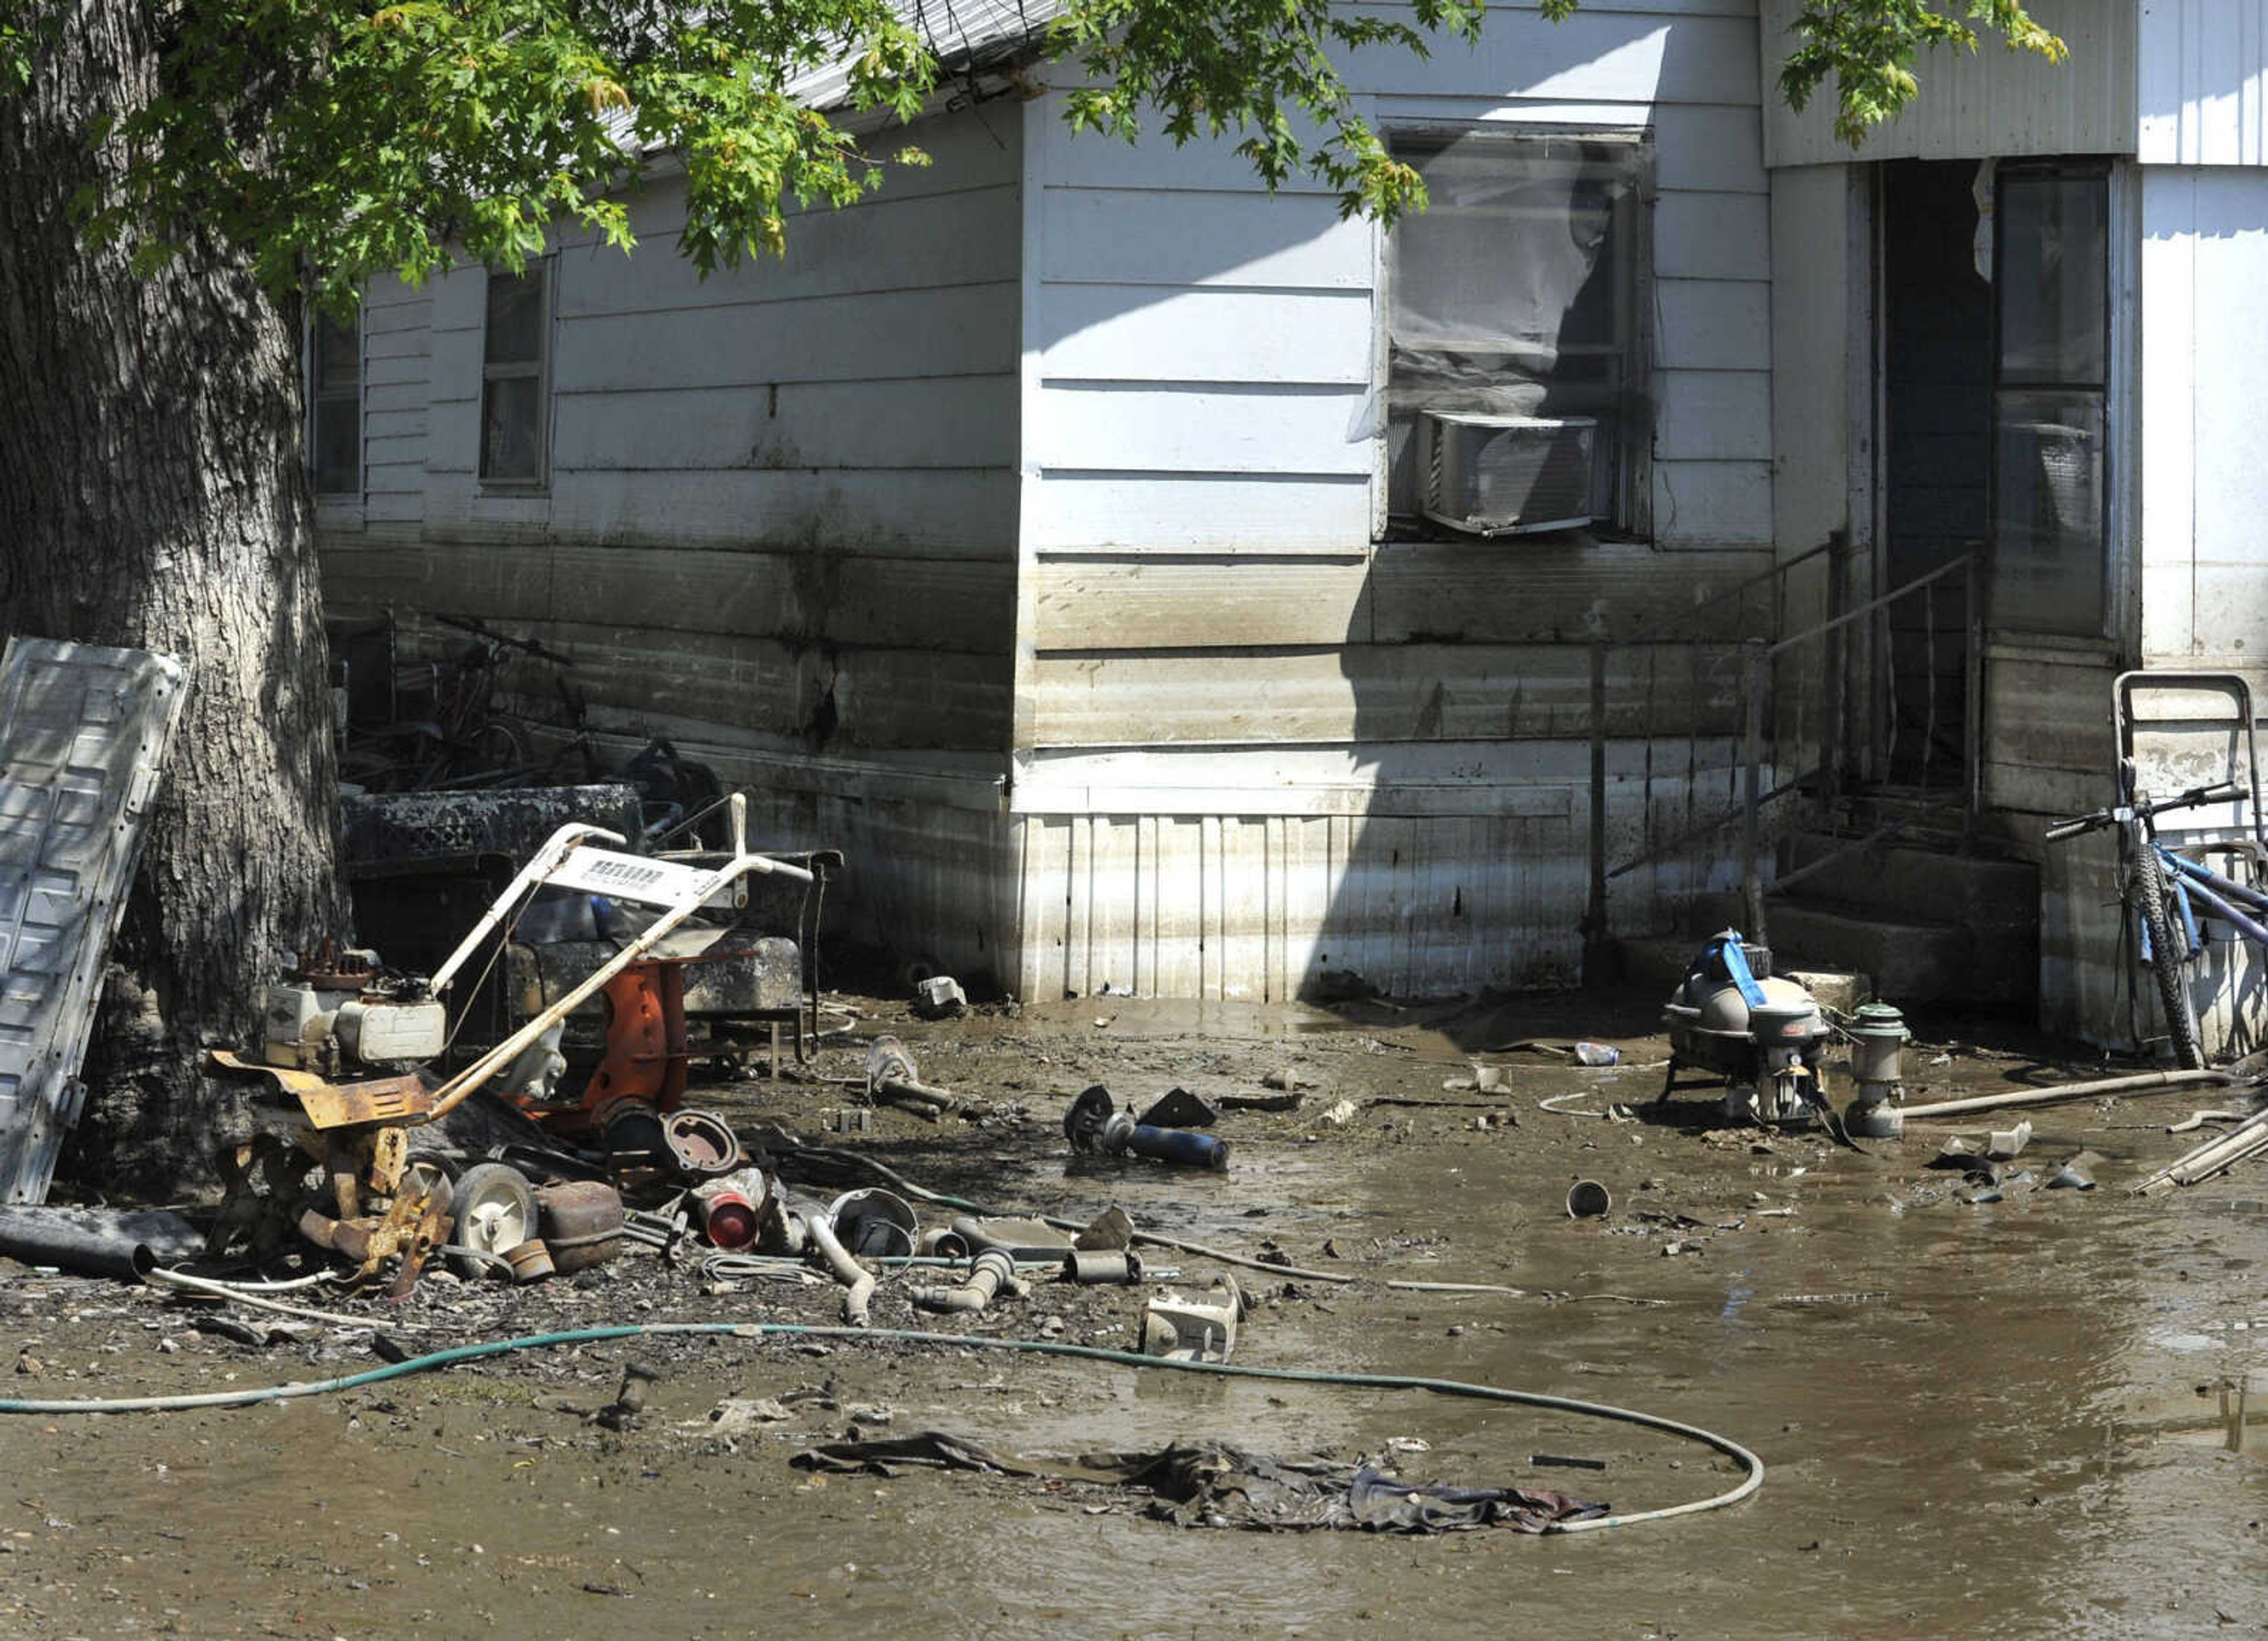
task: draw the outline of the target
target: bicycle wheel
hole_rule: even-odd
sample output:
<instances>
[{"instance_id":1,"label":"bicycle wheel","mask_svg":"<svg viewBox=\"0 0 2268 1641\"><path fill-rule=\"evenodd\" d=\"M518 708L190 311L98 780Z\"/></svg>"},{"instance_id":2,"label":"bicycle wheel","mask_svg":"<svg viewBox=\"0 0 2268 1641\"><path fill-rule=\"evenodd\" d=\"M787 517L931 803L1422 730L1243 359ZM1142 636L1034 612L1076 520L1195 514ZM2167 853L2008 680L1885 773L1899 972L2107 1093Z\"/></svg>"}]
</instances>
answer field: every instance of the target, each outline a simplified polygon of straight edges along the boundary
<instances>
[{"instance_id":1,"label":"bicycle wheel","mask_svg":"<svg viewBox=\"0 0 2268 1641\"><path fill-rule=\"evenodd\" d=\"M2184 977L2186 951L2169 915L2162 869L2148 838L2138 839L2133 876L2136 897L2151 948L2150 968L2162 1006L2169 1037L2179 1065L2185 1069L2201 1069L2205 1063L2198 1025L2192 1010Z\"/></svg>"}]
</instances>

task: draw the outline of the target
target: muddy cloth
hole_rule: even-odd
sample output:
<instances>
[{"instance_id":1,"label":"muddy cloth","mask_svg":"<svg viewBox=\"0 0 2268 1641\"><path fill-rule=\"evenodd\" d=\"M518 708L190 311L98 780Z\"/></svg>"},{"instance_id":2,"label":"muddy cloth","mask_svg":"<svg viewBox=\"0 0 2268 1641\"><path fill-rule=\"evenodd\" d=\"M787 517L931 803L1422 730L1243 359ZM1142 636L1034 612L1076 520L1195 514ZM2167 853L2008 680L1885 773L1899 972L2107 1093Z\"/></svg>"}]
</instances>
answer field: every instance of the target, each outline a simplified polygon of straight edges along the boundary
<instances>
[{"instance_id":1,"label":"muddy cloth","mask_svg":"<svg viewBox=\"0 0 2268 1641\"><path fill-rule=\"evenodd\" d=\"M1042 1474L998 1457L978 1444L944 1431L930 1431L897 1438L844 1441L822 1445L795 1454L789 1462L796 1468L840 1474L868 1474L893 1476L905 1468L972 1470L1026 1477Z\"/></svg>"},{"instance_id":2,"label":"muddy cloth","mask_svg":"<svg viewBox=\"0 0 2268 1641\"><path fill-rule=\"evenodd\" d=\"M1557 1523L1603 1516L1609 1505L1580 1501L1550 1490L1414 1484L1365 1467L1318 1459L1278 1459L1218 1443L1175 1444L1159 1451L1083 1455L1080 1467L1115 1475L1124 1485L1146 1489L1156 1496L1148 1513L1183 1527L1234 1527L1266 1531L1351 1530L1425 1534L1497 1526L1535 1534ZM902 1438L831 1443L798 1453L791 1462L799 1468L890 1475L902 1467L981 1470L1025 1477L1044 1474L1003 1461L978 1445L934 1430Z\"/></svg>"},{"instance_id":3,"label":"muddy cloth","mask_svg":"<svg viewBox=\"0 0 2268 1641\"><path fill-rule=\"evenodd\" d=\"M1146 1486L1158 1495L1150 1512L1183 1526L1230 1527L1268 1531L1330 1529L1426 1534L1498 1525L1535 1534L1556 1523L1603 1516L1609 1506L1580 1501L1550 1490L1460 1487L1434 1483L1411 1483L1370 1468L1321 1460L1279 1460L1220 1443L1176 1444L1155 1453L1116 1454L1096 1467L1117 1470L1130 1484Z\"/></svg>"}]
</instances>

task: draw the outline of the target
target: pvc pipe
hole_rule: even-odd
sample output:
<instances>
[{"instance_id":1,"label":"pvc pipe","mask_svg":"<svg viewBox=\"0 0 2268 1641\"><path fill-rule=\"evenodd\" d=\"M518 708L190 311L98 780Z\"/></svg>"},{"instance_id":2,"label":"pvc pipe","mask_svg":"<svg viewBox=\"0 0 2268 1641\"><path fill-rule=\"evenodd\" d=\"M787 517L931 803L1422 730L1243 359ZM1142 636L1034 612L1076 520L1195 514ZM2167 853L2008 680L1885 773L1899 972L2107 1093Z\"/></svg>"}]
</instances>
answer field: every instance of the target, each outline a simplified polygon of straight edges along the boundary
<instances>
[{"instance_id":1,"label":"pvc pipe","mask_svg":"<svg viewBox=\"0 0 2268 1641\"><path fill-rule=\"evenodd\" d=\"M1001 1249L989 1249L977 1255L968 1278L956 1288L928 1287L912 1289L908 1296L916 1309L952 1314L981 1312L1000 1290L1012 1286L1015 1281L1015 1265L1012 1255Z\"/></svg>"},{"instance_id":2,"label":"pvc pipe","mask_svg":"<svg viewBox=\"0 0 2268 1641\"><path fill-rule=\"evenodd\" d=\"M869 1306L878 1279L849 1254L836 1236L831 1219L823 1213L812 1215L805 1221L812 1246L821 1253L838 1279L848 1286L843 1298L843 1312L846 1322L852 1327L865 1328L870 1321Z\"/></svg>"},{"instance_id":3,"label":"pvc pipe","mask_svg":"<svg viewBox=\"0 0 2268 1641\"><path fill-rule=\"evenodd\" d=\"M383 1326L409 1332L427 1331L430 1325L402 1318L379 1320L297 1305L244 1291L231 1284L158 1266L154 1261L137 1257L132 1273L145 1282L287 1315L318 1321L349 1328L374 1331Z\"/></svg>"},{"instance_id":4,"label":"pvc pipe","mask_svg":"<svg viewBox=\"0 0 2268 1641\"><path fill-rule=\"evenodd\" d=\"M1189 1130L1127 1122L1122 1131L1116 1118L1105 1137L1107 1145L1114 1140L1137 1156L1183 1166L1221 1170L1228 1166L1229 1143L1213 1136Z\"/></svg>"},{"instance_id":5,"label":"pvc pipe","mask_svg":"<svg viewBox=\"0 0 2268 1641\"><path fill-rule=\"evenodd\" d=\"M2141 1092L2209 1083L2225 1085L2234 1080L2230 1073L2216 1067L2152 1072L2058 1085L2051 1088L2018 1091L1902 1107L1902 1115L1909 1119L1949 1115L2019 1106L2045 1104L2102 1095Z\"/></svg>"},{"instance_id":6,"label":"pvc pipe","mask_svg":"<svg viewBox=\"0 0 2268 1641\"><path fill-rule=\"evenodd\" d=\"M1291 1278L1346 1286L1371 1279L1360 1275L1276 1263L1162 1233L1136 1231L1131 1237L1136 1244L1165 1248L1266 1274L1279 1279ZM904 1194L917 1200L988 1217L1005 1217L1004 1211L921 1186L896 1170L860 1152L813 1146L800 1155L862 1167L887 1180ZM1501 1295L1513 1298L1528 1298L1528 1290L1507 1284L1388 1279L1379 1284L1390 1291ZM1044 1214L1031 1216L1053 1227L1077 1233L1087 1228L1083 1222Z\"/></svg>"}]
</instances>

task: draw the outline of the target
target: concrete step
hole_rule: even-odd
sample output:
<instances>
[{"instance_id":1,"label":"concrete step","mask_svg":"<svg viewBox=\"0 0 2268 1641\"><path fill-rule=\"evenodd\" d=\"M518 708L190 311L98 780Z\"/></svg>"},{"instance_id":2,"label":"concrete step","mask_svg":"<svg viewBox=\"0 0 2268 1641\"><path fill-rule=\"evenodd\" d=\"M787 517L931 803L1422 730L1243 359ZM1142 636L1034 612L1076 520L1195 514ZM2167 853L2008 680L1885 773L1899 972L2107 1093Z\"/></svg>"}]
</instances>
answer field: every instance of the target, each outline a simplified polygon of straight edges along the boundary
<instances>
[{"instance_id":1,"label":"concrete step","mask_svg":"<svg viewBox=\"0 0 2268 1641\"><path fill-rule=\"evenodd\" d=\"M1894 841L1863 850L1852 850L1789 890L1790 900L1853 909L1882 910L1907 919L2007 927L2036 924L2039 915L2038 870L2029 863L1945 854ZM1793 872L1829 857L1850 842L1821 833L1796 832L1784 841L1782 872Z\"/></svg>"},{"instance_id":2,"label":"concrete step","mask_svg":"<svg viewBox=\"0 0 2268 1641\"><path fill-rule=\"evenodd\" d=\"M1618 941L1623 979L1645 992L1658 992L1666 998L1680 986L1704 938L1689 935L1649 938L1624 938ZM1824 1004L1846 1015L1873 996L1871 977L1862 974L1808 971L1811 977L1806 982ZM1793 978L1800 977L1776 965L1773 973Z\"/></svg>"},{"instance_id":3,"label":"concrete step","mask_svg":"<svg viewBox=\"0 0 2268 1641\"><path fill-rule=\"evenodd\" d=\"M1901 1006L1942 1004L1996 1008L2021 1004L2036 993L2037 964L2036 924L2010 928L1907 917L1776 898L1767 901L1768 938L1774 971L1826 968L1870 975L1876 996ZM1696 897L1691 929L1702 935L1742 922L1739 895L1728 894Z\"/></svg>"}]
</instances>

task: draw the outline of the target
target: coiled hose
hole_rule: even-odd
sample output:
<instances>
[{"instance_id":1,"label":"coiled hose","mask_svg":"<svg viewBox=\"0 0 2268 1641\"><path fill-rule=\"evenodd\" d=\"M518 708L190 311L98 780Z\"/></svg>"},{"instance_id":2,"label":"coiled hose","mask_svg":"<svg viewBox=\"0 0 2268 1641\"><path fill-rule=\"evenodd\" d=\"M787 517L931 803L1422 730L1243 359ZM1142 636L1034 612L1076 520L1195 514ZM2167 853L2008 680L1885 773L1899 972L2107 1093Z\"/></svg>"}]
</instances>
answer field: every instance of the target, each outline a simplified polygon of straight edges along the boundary
<instances>
[{"instance_id":1,"label":"coiled hose","mask_svg":"<svg viewBox=\"0 0 2268 1641\"><path fill-rule=\"evenodd\" d=\"M1743 1468L1742 1478L1733 1488L1710 1497L1659 1509L1551 1524L1546 1532L1563 1534L1635 1525L1729 1506L1752 1495L1761 1486L1764 1466L1754 1453L1727 1437L1659 1416L1604 1404L1469 1382L1412 1375L1369 1373L1152 1358L1119 1350L1044 1340L998 1338L906 1329L714 1321L629 1324L532 1335L441 1350L342 1377L225 1391L161 1396L74 1400L0 1399L0 1414L62 1415L180 1410L252 1405L345 1391L462 1363L532 1349L666 1336L772 1336L903 1343L1056 1356L1139 1368L1340 1387L1410 1390L1524 1406L1638 1425L1697 1443L1731 1458Z\"/></svg>"}]
</instances>

